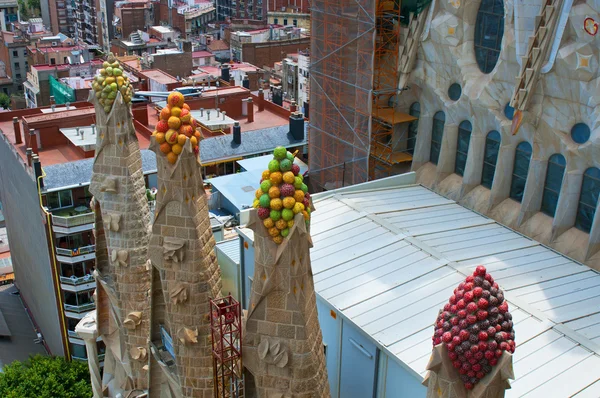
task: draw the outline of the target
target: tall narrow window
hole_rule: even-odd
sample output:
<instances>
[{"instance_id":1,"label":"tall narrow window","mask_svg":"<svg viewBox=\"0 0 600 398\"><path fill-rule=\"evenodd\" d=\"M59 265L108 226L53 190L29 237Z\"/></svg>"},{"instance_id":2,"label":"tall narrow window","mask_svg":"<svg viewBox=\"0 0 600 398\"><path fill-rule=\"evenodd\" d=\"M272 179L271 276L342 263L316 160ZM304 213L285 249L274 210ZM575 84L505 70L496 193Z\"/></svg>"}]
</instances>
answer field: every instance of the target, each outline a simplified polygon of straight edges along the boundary
<instances>
[{"instance_id":1,"label":"tall narrow window","mask_svg":"<svg viewBox=\"0 0 600 398\"><path fill-rule=\"evenodd\" d=\"M455 168L455 173L463 177L467 159L470 139L472 128L472 124L468 121L464 121L460 123L458 130L457 147L456 153Z\"/></svg>"},{"instance_id":2,"label":"tall narrow window","mask_svg":"<svg viewBox=\"0 0 600 398\"><path fill-rule=\"evenodd\" d=\"M499 58L504 30L504 11L503 0L482 0L477 15L474 37L474 46L476 61L481 71L486 74L490 73L494 68Z\"/></svg>"},{"instance_id":3,"label":"tall narrow window","mask_svg":"<svg viewBox=\"0 0 600 398\"><path fill-rule=\"evenodd\" d=\"M501 143L501 136L499 132L495 130L493 130L488 133L486 139L484 157L484 161L482 173L482 178L481 185L489 189L493 188L492 187L498 155Z\"/></svg>"},{"instance_id":4,"label":"tall narrow window","mask_svg":"<svg viewBox=\"0 0 600 398\"><path fill-rule=\"evenodd\" d=\"M554 154L549 158L541 206L541 211L551 217L554 217L566 166L566 159L560 154Z\"/></svg>"},{"instance_id":5,"label":"tall narrow window","mask_svg":"<svg viewBox=\"0 0 600 398\"><path fill-rule=\"evenodd\" d=\"M439 163L438 162L441 149L441 146L445 121L445 114L443 111L439 111L433 116L432 133L431 142L430 157L430 161L435 164Z\"/></svg>"},{"instance_id":6,"label":"tall narrow window","mask_svg":"<svg viewBox=\"0 0 600 398\"><path fill-rule=\"evenodd\" d=\"M409 113L412 116L417 118L417 120L411 121L408 127L407 140L407 152L412 155L414 152L414 148L415 148L418 129L418 124L419 120L418 119L420 115L420 105L417 101L410 106Z\"/></svg>"},{"instance_id":7,"label":"tall narrow window","mask_svg":"<svg viewBox=\"0 0 600 398\"><path fill-rule=\"evenodd\" d=\"M523 196L530 162L532 151L532 146L526 141L519 143L516 150L513 170L510 193L509 197L521 203Z\"/></svg>"},{"instance_id":8,"label":"tall narrow window","mask_svg":"<svg viewBox=\"0 0 600 398\"><path fill-rule=\"evenodd\" d=\"M591 229L600 192L600 169L593 167L586 169L584 174L575 224L576 228L589 233Z\"/></svg>"}]
</instances>

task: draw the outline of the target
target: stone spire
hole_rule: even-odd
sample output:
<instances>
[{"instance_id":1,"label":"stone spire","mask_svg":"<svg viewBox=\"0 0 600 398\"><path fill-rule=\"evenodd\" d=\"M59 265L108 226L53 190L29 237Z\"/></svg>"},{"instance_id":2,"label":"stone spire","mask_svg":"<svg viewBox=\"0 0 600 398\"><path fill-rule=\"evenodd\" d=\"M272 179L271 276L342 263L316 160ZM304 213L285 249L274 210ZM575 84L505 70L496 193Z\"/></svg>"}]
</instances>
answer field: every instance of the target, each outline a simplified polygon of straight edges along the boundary
<instances>
[{"instance_id":1,"label":"stone spire","mask_svg":"<svg viewBox=\"0 0 600 398\"><path fill-rule=\"evenodd\" d=\"M254 230L255 270L243 344L243 364L254 375L258 398L282 397L291 398L326 398L330 396L321 330L318 321L315 293L309 251L312 244L302 213L296 214L293 225L287 238L279 245L275 243L259 218L256 210L251 210L249 227Z\"/></svg>"},{"instance_id":2,"label":"stone spire","mask_svg":"<svg viewBox=\"0 0 600 398\"><path fill-rule=\"evenodd\" d=\"M147 359L139 353L145 351L149 334L149 301L150 275L146 267L149 232L149 212L142 169L141 155L133 124L131 107L125 103L119 93L110 112L106 113L92 91L89 98L96 108L97 140L90 191L95 196L91 203L95 211L96 263L96 295L98 332L107 346L104 363L103 388L108 390L109 397L120 393L134 398L136 390L140 392L148 387Z\"/></svg>"},{"instance_id":3,"label":"stone spire","mask_svg":"<svg viewBox=\"0 0 600 398\"><path fill-rule=\"evenodd\" d=\"M213 397L213 372L210 335L210 299L220 297L221 283L220 272L214 250L215 242L209 220L208 203L204 190L199 159L194 153L190 140L186 141L175 163L171 165L161 149L153 136L151 149L157 153L158 185L155 219L153 223L149 251L152 272L151 357L150 369L151 373L150 396L159 396L161 390L170 389L176 397Z\"/></svg>"}]
</instances>

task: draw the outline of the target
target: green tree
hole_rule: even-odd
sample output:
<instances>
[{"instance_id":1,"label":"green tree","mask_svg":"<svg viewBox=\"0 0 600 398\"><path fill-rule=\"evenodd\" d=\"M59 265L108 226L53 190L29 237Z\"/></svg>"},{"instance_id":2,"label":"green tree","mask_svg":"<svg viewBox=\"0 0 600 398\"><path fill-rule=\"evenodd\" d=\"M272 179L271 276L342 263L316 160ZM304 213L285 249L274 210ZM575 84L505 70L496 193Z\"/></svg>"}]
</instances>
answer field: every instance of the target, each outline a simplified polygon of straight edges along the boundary
<instances>
[{"instance_id":1,"label":"green tree","mask_svg":"<svg viewBox=\"0 0 600 398\"><path fill-rule=\"evenodd\" d=\"M11 104L11 102L9 96L3 93L0 93L0 106L4 109L9 109Z\"/></svg>"},{"instance_id":2,"label":"green tree","mask_svg":"<svg viewBox=\"0 0 600 398\"><path fill-rule=\"evenodd\" d=\"M67 362L63 357L52 357L37 355L24 362L15 361L5 366L0 374L0 397L7 398L21 398L25 397L48 398L90 398L93 394L90 382L90 377L87 363L75 361Z\"/></svg>"}]
</instances>

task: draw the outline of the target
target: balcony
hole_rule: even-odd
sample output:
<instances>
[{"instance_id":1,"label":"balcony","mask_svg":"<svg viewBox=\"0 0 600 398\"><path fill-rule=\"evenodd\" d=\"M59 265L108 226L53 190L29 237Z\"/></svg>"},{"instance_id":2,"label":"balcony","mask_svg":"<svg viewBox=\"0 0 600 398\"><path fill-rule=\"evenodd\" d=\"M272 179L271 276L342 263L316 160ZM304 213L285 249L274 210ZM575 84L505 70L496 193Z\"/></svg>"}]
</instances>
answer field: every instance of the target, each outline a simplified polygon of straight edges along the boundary
<instances>
[{"instance_id":1,"label":"balcony","mask_svg":"<svg viewBox=\"0 0 600 398\"><path fill-rule=\"evenodd\" d=\"M89 246L85 246L72 249L66 248L56 248L56 254L61 256L72 257L76 257L96 252L95 251L95 245L87 245Z\"/></svg>"},{"instance_id":2,"label":"balcony","mask_svg":"<svg viewBox=\"0 0 600 398\"><path fill-rule=\"evenodd\" d=\"M95 304L96 303L93 302L89 303L78 305L64 304L65 311L69 311L77 313L87 312L92 310L95 309Z\"/></svg>"},{"instance_id":3,"label":"balcony","mask_svg":"<svg viewBox=\"0 0 600 398\"><path fill-rule=\"evenodd\" d=\"M82 277L71 276L71 277L60 276L60 279L61 283L62 283L75 286L94 282L94 279L92 275L89 274Z\"/></svg>"},{"instance_id":4,"label":"balcony","mask_svg":"<svg viewBox=\"0 0 600 398\"><path fill-rule=\"evenodd\" d=\"M56 211L52 211L52 216L53 228L55 232L66 234L92 229L96 217L90 208L83 206L79 206L74 208L61 209Z\"/></svg>"}]
</instances>

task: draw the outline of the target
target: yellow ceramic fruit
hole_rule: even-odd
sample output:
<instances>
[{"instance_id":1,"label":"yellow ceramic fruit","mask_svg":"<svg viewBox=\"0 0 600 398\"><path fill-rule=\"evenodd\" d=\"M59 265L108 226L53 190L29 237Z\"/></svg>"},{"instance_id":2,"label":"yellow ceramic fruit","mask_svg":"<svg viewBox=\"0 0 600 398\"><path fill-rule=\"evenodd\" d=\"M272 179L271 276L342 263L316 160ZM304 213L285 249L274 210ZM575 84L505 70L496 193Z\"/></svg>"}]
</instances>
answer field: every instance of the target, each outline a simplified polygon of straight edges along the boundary
<instances>
[{"instance_id":1,"label":"yellow ceramic fruit","mask_svg":"<svg viewBox=\"0 0 600 398\"><path fill-rule=\"evenodd\" d=\"M270 208L274 210L281 210L283 206L282 200L279 198L275 198L270 200Z\"/></svg>"},{"instance_id":2,"label":"yellow ceramic fruit","mask_svg":"<svg viewBox=\"0 0 600 398\"><path fill-rule=\"evenodd\" d=\"M304 211L304 205L302 203L296 202L296 203L293 208L294 215L295 214L297 214L303 211Z\"/></svg>"},{"instance_id":3,"label":"yellow ceramic fruit","mask_svg":"<svg viewBox=\"0 0 600 398\"><path fill-rule=\"evenodd\" d=\"M288 209L293 209L294 206L296 202L293 197L285 197L283 200L283 206Z\"/></svg>"},{"instance_id":4,"label":"yellow ceramic fruit","mask_svg":"<svg viewBox=\"0 0 600 398\"><path fill-rule=\"evenodd\" d=\"M301 190L296 190L293 196L296 202L303 202L305 195L303 191Z\"/></svg>"},{"instance_id":5,"label":"yellow ceramic fruit","mask_svg":"<svg viewBox=\"0 0 600 398\"><path fill-rule=\"evenodd\" d=\"M268 170L266 170L262 172L262 179L265 180L270 178L270 173L272 173Z\"/></svg>"},{"instance_id":6,"label":"yellow ceramic fruit","mask_svg":"<svg viewBox=\"0 0 600 398\"><path fill-rule=\"evenodd\" d=\"M181 125L181 121L178 117L172 116L168 118L168 124L170 128L175 130L179 129L180 125Z\"/></svg>"},{"instance_id":7,"label":"yellow ceramic fruit","mask_svg":"<svg viewBox=\"0 0 600 398\"><path fill-rule=\"evenodd\" d=\"M263 194L263 192L260 188L256 190L255 195L256 199L259 199Z\"/></svg>"},{"instance_id":8,"label":"yellow ceramic fruit","mask_svg":"<svg viewBox=\"0 0 600 398\"><path fill-rule=\"evenodd\" d=\"M161 144L165 142L165 134L163 133L157 132L155 136L157 143Z\"/></svg>"},{"instance_id":9,"label":"yellow ceramic fruit","mask_svg":"<svg viewBox=\"0 0 600 398\"><path fill-rule=\"evenodd\" d=\"M177 155L181 154L182 150L182 146L178 144L174 144L173 146L172 144L172 151Z\"/></svg>"},{"instance_id":10,"label":"yellow ceramic fruit","mask_svg":"<svg viewBox=\"0 0 600 398\"><path fill-rule=\"evenodd\" d=\"M283 180L285 183L292 184L295 182L295 175L290 171L283 173Z\"/></svg>"},{"instance_id":11,"label":"yellow ceramic fruit","mask_svg":"<svg viewBox=\"0 0 600 398\"><path fill-rule=\"evenodd\" d=\"M274 227L274 221L270 218L265 218L267 219L263 220L263 223L266 228L269 229L273 227Z\"/></svg>"},{"instance_id":12,"label":"yellow ceramic fruit","mask_svg":"<svg viewBox=\"0 0 600 398\"><path fill-rule=\"evenodd\" d=\"M281 184L282 180L282 173L280 172L274 172L270 174L270 180L273 185L277 185Z\"/></svg>"},{"instance_id":13,"label":"yellow ceramic fruit","mask_svg":"<svg viewBox=\"0 0 600 398\"><path fill-rule=\"evenodd\" d=\"M193 135L190 139L190 140L192 144L192 146L197 146L198 144L198 139L194 136Z\"/></svg>"},{"instance_id":14,"label":"yellow ceramic fruit","mask_svg":"<svg viewBox=\"0 0 600 398\"><path fill-rule=\"evenodd\" d=\"M269 229L269 232L270 236L275 237L279 235L280 233L279 229L275 228L277 227L273 227Z\"/></svg>"},{"instance_id":15,"label":"yellow ceramic fruit","mask_svg":"<svg viewBox=\"0 0 600 398\"><path fill-rule=\"evenodd\" d=\"M171 115L179 118L181 114L181 108L175 106L171 108Z\"/></svg>"},{"instance_id":16,"label":"yellow ceramic fruit","mask_svg":"<svg viewBox=\"0 0 600 398\"><path fill-rule=\"evenodd\" d=\"M292 228L294 224L294 220L291 220L287 222L288 226L288 228Z\"/></svg>"},{"instance_id":17,"label":"yellow ceramic fruit","mask_svg":"<svg viewBox=\"0 0 600 398\"><path fill-rule=\"evenodd\" d=\"M277 235L279 236L276 236L272 238L275 243L277 244L281 244L283 241L283 237L281 235Z\"/></svg>"},{"instance_id":18,"label":"yellow ceramic fruit","mask_svg":"<svg viewBox=\"0 0 600 398\"><path fill-rule=\"evenodd\" d=\"M188 138L184 135L178 135L177 140L178 144L182 146L184 145L187 139Z\"/></svg>"}]
</instances>

